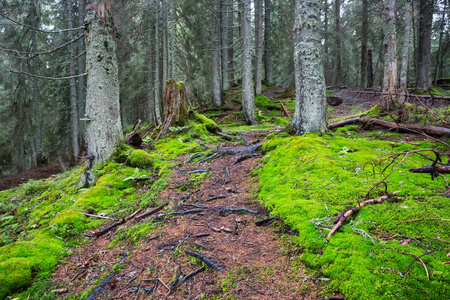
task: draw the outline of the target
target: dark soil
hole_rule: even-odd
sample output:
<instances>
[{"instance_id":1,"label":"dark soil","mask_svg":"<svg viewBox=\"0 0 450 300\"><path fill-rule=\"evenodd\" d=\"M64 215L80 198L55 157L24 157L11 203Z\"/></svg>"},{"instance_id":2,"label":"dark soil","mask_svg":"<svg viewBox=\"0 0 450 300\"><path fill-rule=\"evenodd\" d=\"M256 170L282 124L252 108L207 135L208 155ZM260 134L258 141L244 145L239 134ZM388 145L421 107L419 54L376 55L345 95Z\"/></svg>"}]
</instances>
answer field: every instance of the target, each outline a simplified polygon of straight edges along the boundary
<instances>
[{"instance_id":1,"label":"dark soil","mask_svg":"<svg viewBox=\"0 0 450 300\"><path fill-rule=\"evenodd\" d=\"M25 183L30 179L35 179L37 180L47 178L55 174L61 173L62 170L60 165L46 165L38 167L6 177L0 179L0 191L10 189L18 186L21 184Z\"/></svg>"}]
</instances>

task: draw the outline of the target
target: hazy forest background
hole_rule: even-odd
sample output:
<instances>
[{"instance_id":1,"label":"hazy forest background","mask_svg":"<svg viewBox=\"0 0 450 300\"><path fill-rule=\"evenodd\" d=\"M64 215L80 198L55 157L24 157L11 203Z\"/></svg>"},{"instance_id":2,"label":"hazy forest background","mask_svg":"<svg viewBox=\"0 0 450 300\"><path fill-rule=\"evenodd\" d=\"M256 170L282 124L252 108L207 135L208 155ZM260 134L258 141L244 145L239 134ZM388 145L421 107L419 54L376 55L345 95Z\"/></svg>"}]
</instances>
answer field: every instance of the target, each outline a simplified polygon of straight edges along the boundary
<instances>
[{"instance_id":1,"label":"hazy forest background","mask_svg":"<svg viewBox=\"0 0 450 300\"><path fill-rule=\"evenodd\" d=\"M44 0L10 1L2 0L0 6L0 175L4 177L45 163L76 162L86 147L84 131L86 73L83 17L86 4L85 0L48 1ZM197 106L206 107L222 103L223 92L235 84L239 84L242 76L242 1L224 0L166 0L128 1L116 0L113 5L117 34L117 53L119 66L121 115L123 129L132 124L138 119L161 123L159 111L165 82L170 78L186 83L190 100ZM321 27L326 85L336 87L378 88L382 86L385 61L383 22L383 1L377 0L345 1L339 0L321 0ZM395 17L399 81L401 76L401 62L407 48L406 82L408 87L418 87L427 90L441 78L450 76L449 0L419 0L415 1L397 0ZM252 50L256 95L261 91L261 82L294 88L294 1L286 0L273 1L263 0L252 3ZM409 33L405 34L405 13L409 9L411 14Z\"/></svg>"}]
</instances>

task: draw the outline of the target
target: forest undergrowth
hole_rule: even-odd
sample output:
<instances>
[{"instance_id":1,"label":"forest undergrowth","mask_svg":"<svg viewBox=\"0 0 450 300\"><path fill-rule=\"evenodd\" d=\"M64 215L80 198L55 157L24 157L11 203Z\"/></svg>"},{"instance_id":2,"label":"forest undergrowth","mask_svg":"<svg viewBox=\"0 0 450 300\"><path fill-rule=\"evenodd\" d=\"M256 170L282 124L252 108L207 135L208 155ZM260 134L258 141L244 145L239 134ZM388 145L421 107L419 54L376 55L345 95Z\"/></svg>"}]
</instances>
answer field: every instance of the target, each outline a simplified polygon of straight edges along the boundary
<instances>
[{"instance_id":1,"label":"forest undergrowth","mask_svg":"<svg viewBox=\"0 0 450 300\"><path fill-rule=\"evenodd\" d=\"M434 178L427 174L410 173L408 169L431 164L435 158L433 151L418 152L422 149L434 149L447 162L449 151L446 145L419 135L395 133L373 127L346 126L329 133L292 136L283 129L289 122L278 102L261 95L255 99L258 125L246 126L237 100L240 92L233 90L227 94L227 107L206 110L192 118L186 126L171 128L171 132L156 143L154 150L135 150L125 145L119 147L111 161L94 168L97 183L89 188L75 186L83 170L81 166L52 178L29 182L17 188L0 192L0 298L35 299L85 299L109 277L100 298L121 296L135 299L153 294L156 298L270 299L313 298L334 296L348 299L444 299L450 297L448 264L450 249L450 218L448 177L442 174ZM221 149L242 149L252 142L263 143L256 155L232 166L238 155L226 155L197 163ZM327 237L339 212L347 211L368 199L375 199L388 194L390 199L379 204L362 207L331 236ZM412 113L415 122L429 122L433 116L441 117L440 125L447 120L446 108L432 111L415 109ZM101 229L128 216L134 217L163 205L162 216L128 220L101 236ZM265 90L265 95L281 98L288 111L293 112L295 101L281 93L273 94L274 88ZM218 268L190 255L191 250L210 258ZM256 226L257 221L269 216L275 217L267 227ZM375 108L363 113L377 118L379 113ZM225 211L223 207L248 209L240 212ZM218 130L230 134L228 138L212 133ZM347 114L361 114L357 109L347 109ZM192 278L182 279L196 271ZM173 212L184 212L179 215L169 215ZM155 278L163 282L155 285ZM152 142L150 136L143 142ZM118 282L111 284L111 277Z\"/></svg>"}]
</instances>

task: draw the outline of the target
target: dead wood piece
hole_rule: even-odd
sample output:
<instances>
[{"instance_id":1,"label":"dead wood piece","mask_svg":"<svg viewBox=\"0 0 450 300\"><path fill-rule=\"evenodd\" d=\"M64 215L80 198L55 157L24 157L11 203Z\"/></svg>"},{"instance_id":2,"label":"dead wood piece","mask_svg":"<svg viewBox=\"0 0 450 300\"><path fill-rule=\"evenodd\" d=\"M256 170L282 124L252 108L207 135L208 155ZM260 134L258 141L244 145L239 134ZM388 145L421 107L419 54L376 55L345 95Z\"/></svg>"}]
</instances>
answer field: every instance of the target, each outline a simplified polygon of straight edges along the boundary
<instances>
[{"instance_id":1,"label":"dead wood piece","mask_svg":"<svg viewBox=\"0 0 450 300\"><path fill-rule=\"evenodd\" d=\"M197 202L201 204L202 203L208 202L218 199L228 198L227 197L226 195L215 195L207 199L200 202Z\"/></svg>"},{"instance_id":2,"label":"dead wood piece","mask_svg":"<svg viewBox=\"0 0 450 300\"><path fill-rule=\"evenodd\" d=\"M208 233L202 233L195 235L196 238L205 237L211 235Z\"/></svg>"},{"instance_id":3,"label":"dead wood piece","mask_svg":"<svg viewBox=\"0 0 450 300\"><path fill-rule=\"evenodd\" d=\"M240 140L240 137L236 137L222 132L216 132L215 134L223 137L228 140Z\"/></svg>"},{"instance_id":4,"label":"dead wood piece","mask_svg":"<svg viewBox=\"0 0 450 300\"><path fill-rule=\"evenodd\" d=\"M249 146L249 143L247 139L243 135L241 131L237 131L237 134L238 132L240 138L244 143L246 146Z\"/></svg>"},{"instance_id":5,"label":"dead wood piece","mask_svg":"<svg viewBox=\"0 0 450 300\"><path fill-rule=\"evenodd\" d=\"M332 129L336 128L341 127L359 122L359 117L355 117L357 118L352 118L340 121L334 122L330 124L329 124L328 128L331 129Z\"/></svg>"},{"instance_id":6,"label":"dead wood piece","mask_svg":"<svg viewBox=\"0 0 450 300\"><path fill-rule=\"evenodd\" d=\"M328 105L333 106L337 106L341 105L344 101L344 99L340 97L336 96L328 96L327 95L326 100L328 104Z\"/></svg>"},{"instance_id":7,"label":"dead wood piece","mask_svg":"<svg viewBox=\"0 0 450 300\"><path fill-rule=\"evenodd\" d=\"M186 175L198 173L202 173L210 171L211 170L205 169L200 169L189 171L182 171L174 169L173 170L174 172L180 175Z\"/></svg>"},{"instance_id":8,"label":"dead wood piece","mask_svg":"<svg viewBox=\"0 0 450 300\"><path fill-rule=\"evenodd\" d=\"M221 225L221 230L225 231L224 232L231 233L234 231L226 227L222 226Z\"/></svg>"},{"instance_id":9,"label":"dead wood piece","mask_svg":"<svg viewBox=\"0 0 450 300\"><path fill-rule=\"evenodd\" d=\"M201 209L196 209L181 211L175 211L167 213L159 214L155 216L154 216L147 221L147 223L153 220L158 220L164 217L169 216L177 216L182 215L193 214L202 212L206 210L205 208L199 208Z\"/></svg>"},{"instance_id":10,"label":"dead wood piece","mask_svg":"<svg viewBox=\"0 0 450 300\"><path fill-rule=\"evenodd\" d=\"M130 145L136 148L140 148L141 145L143 141L142 140L141 136L135 132L139 129L139 128L141 124L141 120L139 118L135 123L133 127L133 129L131 133L126 135L125 138L125 142Z\"/></svg>"},{"instance_id":11,"label":"dead wood piece","mask_svg":"<svg viewBox=\"0 0 450 300\"><path fill-rule=\"evenodd\" d=\"M225 167L225 178L224 182L222 186L224 186L228 183L230 182L230 173L228 167Z\"/></svg>"},{"instance_id":12,"label":"dead wood piece","mask_svg":"<svg viewBox=\"0 0 450 300\"><path fill-rule=\"evenodd\" d=\"M136 220L143 218L147 216L155 213L161 210L167 205L168 205L169 201L166 201L166 202L158 206L151 210L141 214L135 217Z\"/></svg>"},{"instance_id":13,"label":"dead wood piece","mask_svg":"<svg viewBox=\"0 0 450 300\"><path fill-rule=\"evenodd\" d=\"M279 102L283 110L283 111L289 119L292 119L290 114L286 108L284 104L281 100L282 99L278 99L278 102ZM271 97L267 97L273 101L277 101L277 100L276 100Z\"/></svg>"},{"instance_id":14,"label":"dead wood piece","mask_svg":"<svg viewBox=\"0 0 450 300\"><path fill-rule=\"evenodd\" d=\"M139 209L135 211L135 212L130 215L126 217L125 218L126 222L127 221L135 217L142 209L143 208L139 208Z\"/></svg>"},{"instance_id":15,"label":"dead wood piece","mask_svg":"<svg viewBox=\"0 0 450 300\"><path fill-rule=\"evenodd\" d=\"M352 214L356 214L361 208L369 204L376 204L381 203L386 200L392 195L388 194L386 195L385 195L375 199L371 199L367 200L348 210L341 216L339 220L332 229L327 236L327 238L329 238L342 226L346 219L352 215ZM399 192L395 192L392 194L397 193Z\"/></svg>"},{"instance_id":16,"label":"dead wood piece","mask_svg":"<svg viewBox=\"0 0 450 300\"><path fill-rule=\"evenodd\" d=\"M207 226L214 231L219 232L221 232L221 229L217 228L213 226L208 223L207 222Z\"/></svg>"},{"instance_id":17,"label":"dead wood piece","mask_svg":"<svg viewBox=\"0 0 450 300\"><path fill-rule=\"evenodd\" d=\"M195 159L201 157L205 155L204 153L200 153L193 155L183 163L189 163L193 161Z\"/></svg>"},{"instance_id":18,"label":"dead wood piece","mask_svg":"<svg viewBox=\"0 0 450 300\"><path fill-rule=\"evenodd\" d=\"M87 214L89 213L77 212L79 213L86 216L95 218L104 219L115 220L112 218L98 215Z\"/></svg>"},{"instance_id":19,"label":"dead wood piece","mask_svg":"<svg viewBox=\"0 0 450 300\"><path fill-rule=\"evenodd\" d=\"M431 173L450 174L450 166L436 166L428 165L426 166L425 166L417 168L413 168L409 169L410 172L415 173Z\"/></svg>"},{"instance_id":20,"label":"dead wood piece","mask_svg":"<svg viewBox=\"0 0 450 300\"><path fill-rule=\"evenodd\" d=\"M423 256L431 254L436 252L445 250L450 249L450 248L442 248L434 250L425 253L421 255L416 257L408 266L403 276L401 277L405 278L408 275L410 268L413 264L415 262L423 257ZM401 273L400 275L402 275Z\"/></svg>"},{"instance_id":21,"label":"dead wood piece","mask_svg":"<svg viewBox=\"0 0 450 300\"><path fill-rule=\"evenodd\" d=\"M259 220L255 222L255 225L258 226L267 226L271 224L275 221L281 219L277 216L273 217L270 217Z\"/></svg>"},{"instance_id":22,"label":"dead wood piece","mask_svg":"<svg viewBox=\"0 0 450 300\"><path fill-rule=\"evenodd\" d=\"M63 293L67 293L68 291L68 289L66 288L59 288L61 289L57 289L50 291L53 293L61 294Z\"/></svg>"},{"instance_id":23,"label":"dead wood piece","mask_svg":"<svg viewBox=\"0 0 450 300\"><path fill-rule=\"evenodd\" d=\"M233 148L228 148L222 149L215 153L197 162L196 164L200 164L208 160L216 157L220 155L221 156L226 154L227 155L234 155L242 153L253 153L260 149L262 145L263 144L259 143L258 144L242 148L235 149Z\"/></svg>"},{"instance_id":24,"label":"dead wood piece","mask_svg":"<svg viewBox=\"0 0 450 300\"><path fill-rule=\"evenodd\" d=\"M185 282L194 276L198 274L206 269L205 266L203 266L199 268L198 269L193 271L185 276L181 278L180 283L181 284Z\"/></svg>"},{"instance_id":25,"label":"dead wood piece","mask_svg":"<svg viewBox=\"0 0 450 300\"><path fill-rule=\"evenodd\" d=\"M143 177L129 177L125 179L128 180L143 181L149 180L153 180L155 179L151 176L145 176Z\"/></svg>"},{"instance_id":26,"label":"dead wood piece","mask_svg":"<svg viewBox=\"0 0 450 300\"><path fill-rule=\"evenodd\" d=\"M169 288L171 292L179 285L180 280L182 277L181 267L179 267L177 273L176 277L175 279L169 287Z\"/></svg>"},{"instance_id":27,"label":"dead wood piece","mask_svg":"<svg viewBox=\"0 0 450 300\"><path fill-rule=\"evenodd\" d=\"M255 157L259 157L263 156L259 153L251 153L249 154L243 154L241 155L233 161L232 165L235 165L247 159Z\"/></svg>"},{"instance_id":28,"label":"dead wood piece","mask_svg":"<svg viewBox=\"0 0 450 300\"><path fill-rule=\"evenodd\" d=\"M257 214L257 211L252 210L244 207L237 208L227 207L222 207L218 206L220 207L215 207L208 209L210 210L214 210L236 212L247 212L253 214Z\"/></svg>"},{"instance_id":29,"label":"dead wood piece","mask_svg":"<svg viewBox=\"0 0 450 300\"><path fill-rule=\"evenodd\" d=\"M124 224L126 222L125 218L123 218L118 221L104 228L94 232L93 236L97 237L101 236L120 225Z\"/></svg>"},{"instance_id":30,"label":"dead wood piece","mask_svg":"<svg viewBox=\"0 0 450 300\"><path fill-rule=\"evenodd\" d=\"M220 270L224 268L224 266L220 266L216 264L210 259L197 252L189 250L185 250L185 254L196 258L201 260L202 261L208 266L213 269L218 270Z\"/></svg>"}]
</instances>

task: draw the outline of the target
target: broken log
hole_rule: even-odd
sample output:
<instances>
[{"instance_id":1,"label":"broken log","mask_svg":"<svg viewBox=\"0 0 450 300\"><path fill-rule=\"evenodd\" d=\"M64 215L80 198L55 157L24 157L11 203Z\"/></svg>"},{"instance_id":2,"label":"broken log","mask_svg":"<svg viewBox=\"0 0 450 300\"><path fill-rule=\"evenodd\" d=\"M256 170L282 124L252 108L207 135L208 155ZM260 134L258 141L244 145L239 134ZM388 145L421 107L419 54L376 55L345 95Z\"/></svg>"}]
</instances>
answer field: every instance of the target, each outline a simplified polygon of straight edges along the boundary
<instances>
[{"instance_id":1,"label":"broken log","mask_svg":"<svg viewBox=\"0 0 450 300\"><path fill-rule=\"evenodd\" d=\"M436 166L428 165L426 166L425 166L417 168L413 168L409 169L410 172L415 173L431 173L450 174L450 166L443 165L441 166Z\"/></svg>"},{"instance_id":2,"label":"broken log","mask_svg":"<svg viewBox=\"0 0 450 300\"><path fill-rule=\"evenodd\" d=\"M334 122L329 124L328 128L330 129L339 128L337 127L342 127L359 122L359 117L355 117L357 118L352 118L340 121Z\"/></svg>"},{"instance_id":3,"label":"broken log","mask_svg":"<svg viewBox=\"0 0 450 300\"><path fill-rule=\"evenodd\" d=\"M133 146L135 148L140 148L142 143L143 142L141 137L137 132L141 124L141 120L139 118L135 123L133 127L133 129L131 133L126 135L125 138L125 142L129 145Z\"/></svg>"},{"instance_id":4,"label":"broken log","mask_svg":"<svg viewBox=\"0 0 450 300\"><path fill-rule=\"evenodd\" d=\"M340 215L339 221L336 222L334 227L333 228L326 237L329 238L341 227L348 217L359 212L360 209L365 206L371 204L376 204L381 203L386 200L388 199L394 194L398 193L398 191L394 192L395 193L385 195L375 199L370 199L363 202L359 204L355 207L353 207L343 213L339 213L338 218Z\"/></svg>"},{"instance_id":5,"label":"broken log","mask_svg":"<svg viewBox=\"0 0 450 300\"><path fill-rule=\"evenodd\" d=\"M186 255L194 257L202 261L208 266L213 269L218 270L220 270L224 268L223 266L220 266L216 264L210 259L197 252L189 250L185 250L185 253Z\"/></svg>"}]
</instances>

